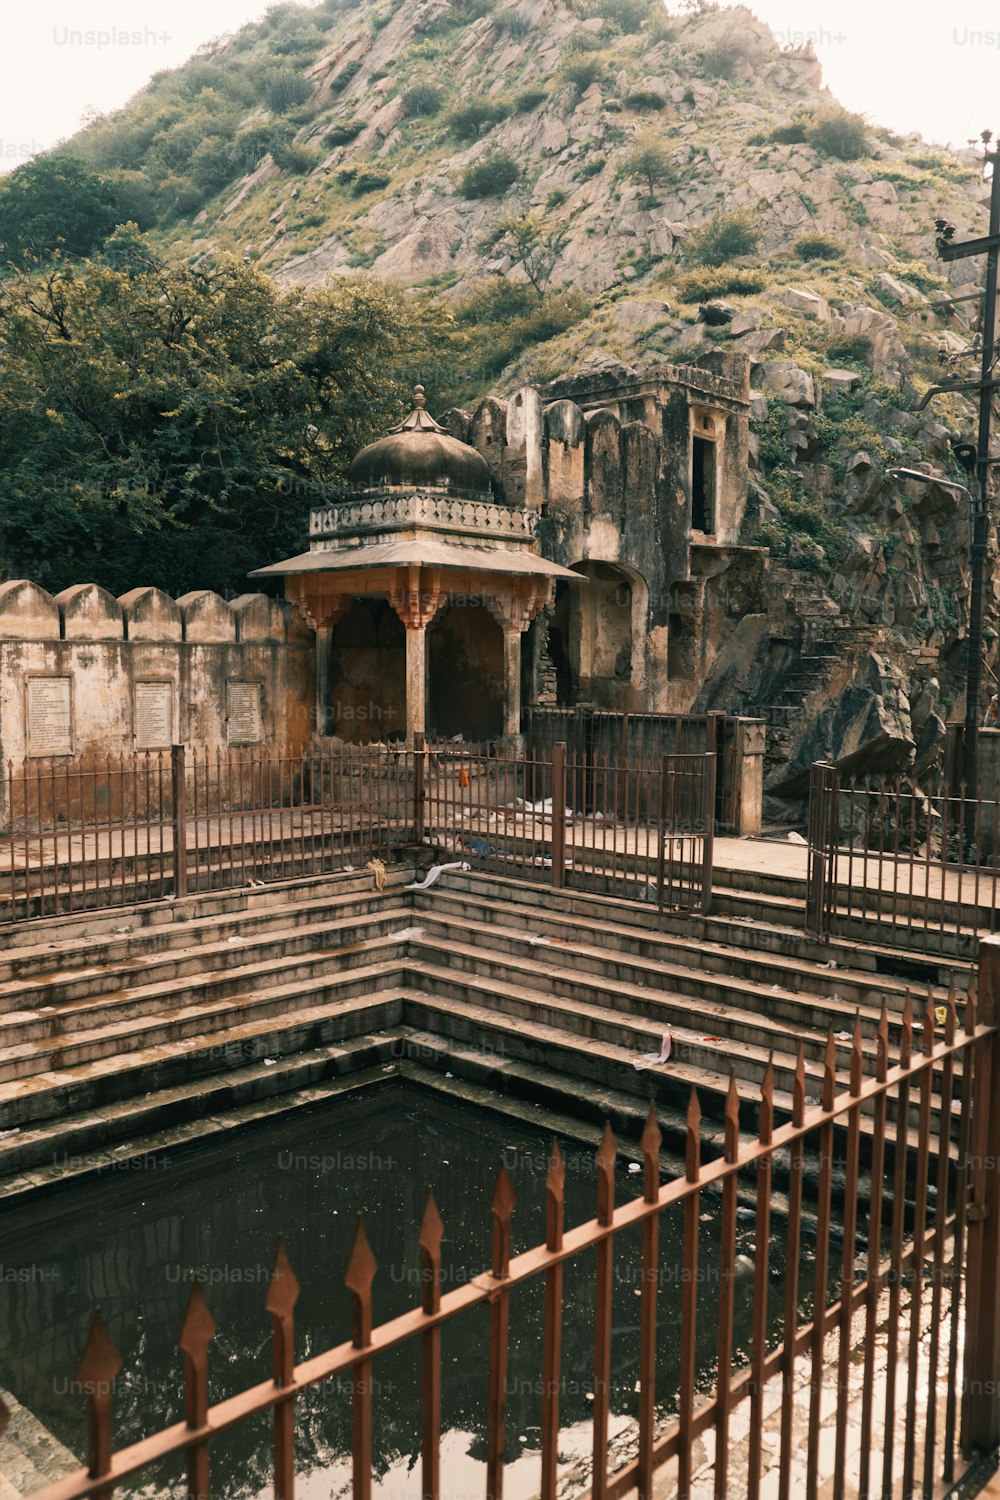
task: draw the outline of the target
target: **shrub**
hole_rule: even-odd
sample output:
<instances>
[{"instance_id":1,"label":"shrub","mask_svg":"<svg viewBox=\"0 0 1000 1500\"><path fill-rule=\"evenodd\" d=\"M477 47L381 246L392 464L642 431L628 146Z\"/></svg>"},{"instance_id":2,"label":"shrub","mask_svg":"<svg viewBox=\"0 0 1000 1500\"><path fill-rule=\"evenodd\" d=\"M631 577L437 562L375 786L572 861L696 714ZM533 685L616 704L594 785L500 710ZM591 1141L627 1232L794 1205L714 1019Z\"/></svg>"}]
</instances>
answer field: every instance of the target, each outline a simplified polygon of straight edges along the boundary
<instances>
[{"instance_id":1,"label":"shrub","mask_svg":"<svg viewBox=\"0 0 1000 1500\"><path fill-rule=\"evenodd\" d=\"M358 120L350 120L336 123L330 127L325 136L325 143L331 146L338 146L348 144L357 138L357 137L365 127L366 122Z\"/></svg>"},{"instance_id":2,"label":"shrub","mask_svg":"<svg viewBox=\"0 0 1000 1500\"><path fill-rule=\"evenodd\" d=\"M337 170L335 181L341 185L349 185L353 183L358 174L358 168L353 166L349 166Z\"/></svg>"},{"instance_id":3,"label":"shrub","mask_svg":"<svg viewBox=\"0 0 1000 1500\"><path fill-rule=\"evenodd\" d=\"M360 71L362 64L360 59L352 59L341 71L334 82L333 89L338 94L344 91L353 79Z\"/></svg>"},{"instance_id":4,"label":"shrub","mask_svg":"<svg viewBox=\"0 0 1000 1500\"><path fill-rule=\"evenodd\" d=\"M391 180L390 175L375 171L360 172L354 177L351 190L354 197L359 197L370 192L378 191L388 186Z\"/></svg>"},{"instance_id":5,"label":"shrub","mask_svg":"<svg viewBox=\"0 0 1000 1500\"><path fill-rule=\"evenodd\" d=\"M667 102L663 95L655 91L649 90L638 90L628 94L624 99L624 103L627 108L636 112L651 111L658 111L665 108Z\"/></svg>"},{"instance_id":6,"label":"shrub","mask_svg":"<svg viewBox=\"0 0 1000 1500\"><path fill-rule=\"evenodd\" d=\"M782 125L777 126L770 132L769 139L774 142L782 144L795 144L804 143L807 139L807 122L801 118L797 118Z\"/></svg>"},{"instance_id":7,"label":"shrub","mask_svg":"<svg viewBox=\"0 0 1000 1500\"><path fill-rule=\"evenodd\" d=\"M549 211L562 205L566 202L567 194L563 189L554 189L548 196L546 200L546 207Z\"/></svg>"},{"instance_id":8,"label":"shrub","mask_svg":"<svg viewBox=\"0 0 1000 1500\"><path fill-rule=\"evenodd\" d=\"M402 97L405 114L409 117L427 117L436 114L441 108L443 97L441 90L426 82L418 82L409 88Z\"/></svg>"},{"instance_id":9,"label":"shrub","mask_svg":"<svg viewBox=\"0 0 1000 1500\"><path fill-rule=\"evenodd\" d=\"M571 85L579 96L596 82L602 82L605 76L605 63L603 58L596 55L572 57L563 65L562 74L567 83Z\"/></svg>"},{"instance_id":10,"label":"shrub","mask_svg":"<svg viewBox=\"0 0 1000 1500\"><path fill-rule=\"evenodd\" d=\"M526 36L531 30L531 22L528 16L516 9L502 12L494 17L493 23L497 32L508 36L514 39L520 39Z\"/></svg>"},{"instance_id":11,"label":"shrub","mask_svg":"<svg viewBox=\"0 0 1000 1500\"><path fill-rule=\"evenodd\" d=\"M273 154L291 141L292 127L282 123L265 124L258 122L240 131L232 142L231 155L237 170L246 173L252 172L268 154Z\"/></svg>"},{"instance_id":12,"label":"shrub","mask_svg":"<svg viewBox=\"0 0 1000 1500\"><path fill-rule=\"evenodd\" d=\"M655 202L656 190L675 180L676 173L668 153L651 132L646 132L639 137L625 164L625 171L627 175L646 184L648 202Z\"/></svg>"},{"instance_id":13,"label":"shrub","mask_svg":"<svg viewBox=\"0 0 1000 1500\"><path fill-rule=\"evenodd\" d=\"M606 156L596 156L578 166L573 173L574 179L582 183L587 181L600 174L606 164Z\"/></svg>"},{"instance_id":14,"label":"shrub","mask_svg":"<svg viewBox=\"0 0 1000 1500\"><path fill-rule=\"evenodd\" d=\"M767 284L767 274L761 269L722 267L688 271L678 276L675 285L677 293L681 300L687 302L701 301L728 294L755 294L763 290Z\"/></svg>"},{"instance_id":15,"label":"shrub","mask_svg":"<svg viewBox=\"0 0 1000 1500\"><path fill-rule=\"evenodd\" d=\"M318 162L317 153L302 145L292 143L285 145L278 145L273 152L274 160L280 169L299 175L309 172Z\"/></svg>"},{"instance_id":16,"label":"shrub","mask_svg":"<svg viewBox=\"0 0 1000 1500\"><path fill-rule=\"evenodd\" d=\"M236 169L230 142L222 137L209 136L198 146L190 158L188 174L192 182L206 193L213 194L233 179Z\"/></svg>"},{"instance_id":17,"label":"shrub","mask_svg":"<svg viewBox=\"0 0 1000 1500\"><path fill-rule=\"evenodd\" d=\"M518 168L513 159L505 152L496 152L481 161L469 167L463 175L461 182L461 191L464 197L471 199L502 195L510 188L518 176Z\"/></svg>"},{"instance_id":18,"label":"shrub","mask_svg":"<svg viewBox=\"0 0 1000 1500\"><path fill-rule=\"evenodd\" d=\"M718 213L691 237L688 246L688 259L698 266L720 267L739 256L751 254L756 250L761 236L751 209L742 209L731 213Z\"/></svg>"},{"instance_id":19,"label":"shrub","mask_svg":"<svg viewBox=\"0 0 1000 1500\"><path fill-rule=\"evenodd\" d=\"M793 249L799 259L806 261L838 258L844 254L844 248L839 241L831 237L816 233L801 236L794 242Z\"/></svg>"},{"instance_id":20,"label":"shrub","mask_svg":"<svg viewBox=\"0 0 1000 1500\"><path fill-rule=\"evenodd\" d=\"M499 101L473 100L453 111L448 120L449 127L460 140L468 142L476 139L484 128L490 128L508 116L509 106Z\"/></svg>"},{"instance_id":21,"label":"shrub","mask_svg":"<svg viewBox=\"0 0 1000 1500\"><path fill-rule=\"evenodd\" d=\"M751 65L752 55L745 37L734 31L730 31L705 47L701 52L701 61L703 69L708 76L729 80L733 78L740 72L742 64Z\"/></svg>"},{"instance_id":22,"label":"shrub","mask_svg":"<svg viewBox=\"0 0 1000 1500\"><path fill-rule=\"evenodd\" d=\"M264 101L273 113L283 113L305 102L312 95L312 86L304 76L289 68L276 70L264 81L263 94Z\"/></svg>"},{"instance_id":23,"label":"shrub","mask_svg":"<svg viewBox=\"0 0 1000 1500\"><path fill-rule=\"evenodd\" d=\"M547 97L546 91L542 89L529 89L521 92L514 99L514 111L519 114L531 112L543 103Z\"/></svg>"},{"instance_id":24,"label":"shrub","mask_svg":"<svg viewBox=\"0 0 1000 1500\"><path fill-rule=\"evenodd\" d=\"M633 34L639 32L646 21L655 14L659 7L647 0L599 0L594 10L608 21L616 24L623 34Z\"/></svg>"},{"instance_id":25,"label":"shrub","mask_svg":"<svg viewBox=\"0 0 1000 1500\"><path fill-rule=\"evenodd\" d=\"M809 123L807 134L810 144L825 154L845 161L854 160L870 154L866 122L863 116L834 105L816 111Z\"/></svg>"}]
</instances>

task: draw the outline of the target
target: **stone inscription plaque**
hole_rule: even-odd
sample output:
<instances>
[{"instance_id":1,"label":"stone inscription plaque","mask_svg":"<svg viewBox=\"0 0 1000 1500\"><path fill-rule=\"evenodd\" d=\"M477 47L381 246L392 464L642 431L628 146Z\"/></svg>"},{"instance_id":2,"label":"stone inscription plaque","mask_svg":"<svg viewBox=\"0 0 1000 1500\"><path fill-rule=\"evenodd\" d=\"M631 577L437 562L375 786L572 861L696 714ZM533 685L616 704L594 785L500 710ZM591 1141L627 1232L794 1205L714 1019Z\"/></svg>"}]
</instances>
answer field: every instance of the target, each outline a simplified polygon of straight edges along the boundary
<instances>
[{"instance_id":1,"label":"stone inscription plaque","mask_svg":"<svg viewBox=\"0 0 1000 1500\"><path fill-rule=\"evenodd\" d=\"M235 744L248 744L259 743L263 737L261 687L260 683L231 681L228 688L229 742Z\"/></svg>"},{"instance_id":2,"label":"stone inscription plaque","mask_svg":"<svg viewBox=\"0 0 1000 1500\"><path fill-rule=\"evenodd\" d=\"M173 744L172 729L173 687L171 683L154 681L137 681L134 690L134 719L136 748L141 750L169 748Z\"/></svg>"},{"instance_id":3,"label":"stone inscription plaque","mask_svg":"<svg viewBox=\"0 0 1000 1500\"><path fill-rule=\"evenodd\" d=\"M50 756L71 755L73 751L71 683L69 677L49 677L45 678L29 678L26 685L27 752L29 756Z\"/></svg>"}]
</instances>

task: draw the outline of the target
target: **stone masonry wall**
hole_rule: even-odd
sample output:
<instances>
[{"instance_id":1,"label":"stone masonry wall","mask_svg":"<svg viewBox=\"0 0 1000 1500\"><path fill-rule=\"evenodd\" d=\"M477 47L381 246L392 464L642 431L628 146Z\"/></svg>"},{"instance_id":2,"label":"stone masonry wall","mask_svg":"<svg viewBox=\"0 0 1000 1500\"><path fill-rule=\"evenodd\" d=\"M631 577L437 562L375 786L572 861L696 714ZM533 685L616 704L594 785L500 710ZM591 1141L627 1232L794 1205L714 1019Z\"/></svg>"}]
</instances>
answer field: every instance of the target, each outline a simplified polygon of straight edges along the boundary
<instances>
[{"instance_id":1,"label":"stone masonry wall","mask_svg":"<svg viewBox=\"0 0 1000 1500\"><path fill-rule=\"evenodd\" d=\"M175 600L155 588L135 588L118 600L94 584L75 585L54 597L27 580L0 584L0 749L5 767L11 762L97 763L104 757L184 743L212 751L240 744L260 744L295 751L308 742L314 725L314 651L312 634L291 606L257 594L226 601L211 592L192 593Z\"/></svg>"}]
</instances>

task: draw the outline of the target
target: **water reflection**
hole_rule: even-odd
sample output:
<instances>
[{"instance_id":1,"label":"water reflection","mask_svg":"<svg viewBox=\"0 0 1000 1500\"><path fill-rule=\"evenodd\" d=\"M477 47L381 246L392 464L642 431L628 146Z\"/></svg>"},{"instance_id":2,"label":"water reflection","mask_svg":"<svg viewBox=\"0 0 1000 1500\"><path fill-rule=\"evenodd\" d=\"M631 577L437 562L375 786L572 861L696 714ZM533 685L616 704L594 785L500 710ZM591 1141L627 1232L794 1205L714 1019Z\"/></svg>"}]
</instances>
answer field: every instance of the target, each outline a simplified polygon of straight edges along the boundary
<instances>
[{"instance_id":1,"label":"water reflection","mask_svg":"<svg viewBox=\"0 0 1000 1500\"><path fill-rule=\"evenodd\" d=\"M376 1323L419 1304L421 1271L417 1235L427 1184L432 1182L446 1229L442 1250L446 1290L463 1284L490 1263L490 1202L499 1158L508 1163L518 1196L514 1217L514 1253L543 1240L549 1138L540 1131L397 1084L206 1145L148 1158L136 1169L107 1172L99 1181L62 1188L29 1208L0 1212L4 1261L0 1273L0 1380L61 1440L80 1454L84 1445L83 1402L71 1383L95 1305L99 1306L125 1361L113 1395L117 1446L182 1417L182 1359L174 1345L191 1284L199 1280L220 1328L209 1351L212 1402L266 1378L271 1369L270 1320L263 1306L278 1231L303 1289L296 1312L296 1354L300 1361L350 1336L350 1302L342 1283L359 1210L379 1266L374 1286ZM443 1329L443 1468L449 1500L482 1494L488 1350L487 1310L478 1308ZM415 1343L379 1359L373 1372L375 1492L385 1500L420 1496L420 1355ZM512 1293L507 1432L508 1500L538 1492L543 1288L539 1281ZM567 1459L589 1452L593 1393L593 1252L566 1264L559 1452ZM311 1500L350 1493L351 1382L347 1372L299 1400L297 1423L298 1494ZM640 1237L635 1229L618 1236L615 1263L612 1410L619 1428L635 1413L639 1347ZM213 1492L237 1500L270 1494L269 1422L265 1417L213 1441ZM664 1413L676 1408L682 1268L680 1215L662 1219L657 1387ZM711 1386L718 1299L718 1197L706 1196L700 1227L699 1368ZM567 1227L593 1216L596 1186L593 1149L565 1139ZM736 1294L736 1359L745 1358L751 1331L753 1217L740 1218ZM173 1465L121 1494L170 1495L180 1479L181 1465ZM627 1172L637 1147L620 1156L617 1202L639 1194L642 1179ZM772 1308L781 1310L780 1244L772 1247ZM680 1167L664 1158L665 1176Z\"/></svg>"}]
</instances>

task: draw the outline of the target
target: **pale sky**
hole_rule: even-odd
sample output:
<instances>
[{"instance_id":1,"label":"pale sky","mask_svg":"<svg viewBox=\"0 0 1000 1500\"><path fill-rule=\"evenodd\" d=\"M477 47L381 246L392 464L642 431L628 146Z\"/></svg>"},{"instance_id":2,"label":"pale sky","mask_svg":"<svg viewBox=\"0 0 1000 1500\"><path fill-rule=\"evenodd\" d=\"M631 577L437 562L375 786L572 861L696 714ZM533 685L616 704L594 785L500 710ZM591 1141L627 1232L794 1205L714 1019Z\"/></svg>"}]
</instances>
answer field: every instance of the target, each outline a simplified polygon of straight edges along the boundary
<instances>
[{"instance_id":1,"label":"pale sky","mask_svg":"<svg viewBox=\"0 0 1000 1500\"><path fill-rule=\"evenodd\" d=\"M798 44L811 37L822 63L825 81L844 105L902 133L918 130L932 141L962 145L986 126L1000 132L1000 9L994 0L952 0L948 5L921 0L756 0L751 8L774 29L780 42ZM107 112L121 106L155 71L181 63L201 44L261 15L267 4L257 0L6 0L0 20L0 170L8 170L75 131L88 107Z\"/></svg>"}]
</instances>

